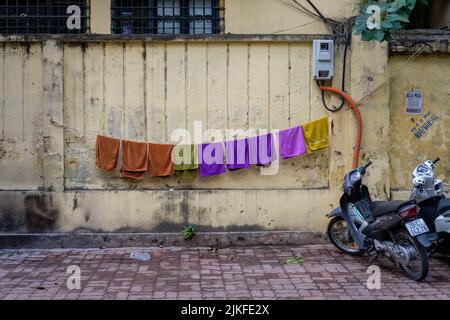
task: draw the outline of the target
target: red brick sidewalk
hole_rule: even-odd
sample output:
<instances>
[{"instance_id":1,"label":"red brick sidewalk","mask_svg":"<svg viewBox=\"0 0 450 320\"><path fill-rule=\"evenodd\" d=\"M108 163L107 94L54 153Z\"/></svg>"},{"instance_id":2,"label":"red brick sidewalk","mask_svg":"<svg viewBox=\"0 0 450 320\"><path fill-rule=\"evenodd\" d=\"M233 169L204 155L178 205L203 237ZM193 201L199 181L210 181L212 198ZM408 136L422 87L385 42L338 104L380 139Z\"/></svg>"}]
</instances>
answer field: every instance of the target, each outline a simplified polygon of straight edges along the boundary
<instances>
[{"instance_id":1,"label":"red brick sidewalk","mask_svg":"<svg viewBox=\"0 0 450 320\"><path fill-rule=\"evenodd\" d=\"M450 290L449 261L434 258L431 262L429 275L426 280L420 283L409 280L388 262L378 262L381 268L381 290L368 290L366 286L367 274L367 257L354 257L338 254L332 246L316 245L299 247L273 247L220 249L217 253L206 248L196 249L172 248L152 248L140 249L151 254L151 261L142 262L130 259L130 252L137 249L53 250L0 251L0 299L399 299L450 299ZM69 265L78 265L81 269L81 290L68 290L66 283L68 276L66 270ZM282 260L300 255L305 259L302 265L283 265Z\"/></svg>"}]
</instances>

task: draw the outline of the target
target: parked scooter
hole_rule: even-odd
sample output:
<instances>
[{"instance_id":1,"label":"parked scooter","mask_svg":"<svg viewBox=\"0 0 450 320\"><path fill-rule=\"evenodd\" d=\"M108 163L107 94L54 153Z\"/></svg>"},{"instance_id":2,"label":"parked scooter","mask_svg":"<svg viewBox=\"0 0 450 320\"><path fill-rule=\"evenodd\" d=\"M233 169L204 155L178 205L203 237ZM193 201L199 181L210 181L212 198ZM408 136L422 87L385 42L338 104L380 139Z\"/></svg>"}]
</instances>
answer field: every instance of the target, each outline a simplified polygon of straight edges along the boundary
<instances>
[{"instance_id":1,"label":"parked scooter","mask_svg":"<svg viewBox=\"0 0 450 320\"><path fill-rule=\"evenodd\" d=\"M367 186L362 184L362 179L371 163L370 161L365 165L352 170L345 175L343 186L343 194L340 200L340 207L336 208L328 215L331 219L328 225L327 231L329 239L339 250L352 255L360 255L367 252L371 257L370 264L374 261L379 253L383 254L394 263L410 278L417 281L424 279L428 272L428 256L426 248L420 242L428 243L426 234L429 230L423 219L418 217L418 208L413 201L400 202L396 201L372 201Z\"/></svg>"},{"instance_id":2,"label":"parked scooter","mask_svg":"<svg viewBox=\"0 0 450 320\"><path fill-rule=\"evenodd\" d=\"M428 240L434 244L430 253L437 252L450 256L450 199L447 199L443 193L443 184L441 180L435 178L434 169L435 164L441 159L438 158L433 161L428 160L418 165L412 173L413 181L413 188L410 196L410 200L414 200L420 209L419 215L426 223L430 230L428 234Z\"/></svg>"}]
</instances>

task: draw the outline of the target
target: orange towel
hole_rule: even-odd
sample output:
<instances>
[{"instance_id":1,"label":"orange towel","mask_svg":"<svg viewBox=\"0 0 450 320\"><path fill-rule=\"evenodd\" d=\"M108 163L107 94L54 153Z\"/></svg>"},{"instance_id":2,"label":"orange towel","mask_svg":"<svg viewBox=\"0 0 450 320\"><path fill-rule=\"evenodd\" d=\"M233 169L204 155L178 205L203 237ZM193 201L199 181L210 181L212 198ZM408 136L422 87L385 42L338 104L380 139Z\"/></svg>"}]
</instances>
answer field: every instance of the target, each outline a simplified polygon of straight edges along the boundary
<instances>
[{"instance_id":1,"label":"orange towel","mask_svg":"<svg viewBox=\"0 0 450 320\"><path fill-rule=\"evenodd\" d=\"M150 176L159 177L170 176L175 172L171 157L173 148L174 146L170 144L158 144L148 143L148 172Z\"/></svg>"},{"instance_id":2,"label":"orange towel","mask_svg":"<svg viewBox=\"0 0 450 320\"><path fill-rule=\"evenodd\" d=\"M120 140L108 137L97 135L96 142L96 165L102 169L107 171L111 171L115 169L117 165L118 155L119 152Z\"/></svg>"},{"instance_id":3,"label":"orange towel","mask_svg":"<svg viewBox=\"0 0 450 320\"><path fill-rule=\"evenodd\" d=\"M123 140L122 143L122 167L121 169L122 177L125 177L133 179L140 180L144 179L146 173L148 168L147 143L142 142L138 142Z\"/></svg>"}]
</instances>

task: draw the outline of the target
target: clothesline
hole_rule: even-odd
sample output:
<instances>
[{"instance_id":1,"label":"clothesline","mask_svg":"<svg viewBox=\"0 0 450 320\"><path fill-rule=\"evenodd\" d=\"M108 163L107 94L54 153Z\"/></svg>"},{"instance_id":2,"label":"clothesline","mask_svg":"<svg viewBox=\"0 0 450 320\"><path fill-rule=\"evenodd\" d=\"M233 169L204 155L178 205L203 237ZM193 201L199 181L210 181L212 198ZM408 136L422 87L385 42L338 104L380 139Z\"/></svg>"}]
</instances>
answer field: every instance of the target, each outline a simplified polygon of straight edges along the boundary
<instances>
[{"instance_id":1,"label":"clothesline","mask_svg":"<svg viewBox=\"0 0 450 320\"><path fill-rule=\"evenodd\" d=\"M66 128L75 131L85 133L93 135L99 135L100 133L90 130L76 128L71 126L57 121L52 118L54 117L51 117L49 121L50 121L51 124L55 126L60 127Z\"/></svg>"},{"instance_id":2,"label":"clothesline","mask_svg":"<svg viewBox=\"0 0 450 320\"><path fill-rule=\"evenodd\" d=\"M105 135L102 133L91 130L82 129L71 126L57 121L52 118L48 121L50 121L50 123L58 127L66 128L71 130L92 135ZM111 137L118 139L123 139L122 137L112 136ZM235 138L239 135L238 134L236 134L232 136ZM213 140L215 139L213 137L211 142L217 142ZM258 133L260 129L256 129Z\"/></svg>"},{"instance_id":3,"label":"clothesline","mask_svg":"<svg viewBox=\"0 0 450 320\"><path fill-rule=\"evenodd\" d=\"M69 129L74 131L88 134L96 136L99 135L103 135L105 134L96 131L83 129L77 128L60 122L55 120L52 118L49 119L50 123L55 126L64 128ZM121 137L107 135L113 138L121 140L124 139ZM211 140L213 141L203 141L206 142L220 142L218 141L214 141L214 139ZM236 138L239 135L235 134L232 138ZM257 129L258 134L259 133L259 129ZM266 130L269 132L272 130Z\"/></svg>"}]
</instances>

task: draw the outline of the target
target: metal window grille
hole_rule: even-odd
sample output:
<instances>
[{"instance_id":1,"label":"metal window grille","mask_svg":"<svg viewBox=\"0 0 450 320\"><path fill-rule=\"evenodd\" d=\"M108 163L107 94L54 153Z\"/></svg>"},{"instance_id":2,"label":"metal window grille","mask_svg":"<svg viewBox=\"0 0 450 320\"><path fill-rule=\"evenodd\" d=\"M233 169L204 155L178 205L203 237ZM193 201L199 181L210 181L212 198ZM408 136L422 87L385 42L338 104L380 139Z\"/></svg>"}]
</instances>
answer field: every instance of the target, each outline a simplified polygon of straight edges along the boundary
<instances>
[{"instance_id":1,"label":"metal window grille","mask_svg":"<svg viewBox=\"0 0 450 320\"><path fill-rule=\"evenodd\" d=\"M112 33L117 34L209 34L220 33L223 29L223 8L220 4L221 0L112 0Z\"/></svg>"},{"instance_id":2,"label":"metal window grille","mask_svg":"<svg viewBox=\"0 0 450 320\"><path fill-rule=\"evenodd\" d=\"M88 19L89 10L87 0L0 0L0 33L5 34L53 34L86 33L88 29ZM81 20L80 28L69 29L66 22L72 13L67 13L67 8L72 5L77 5L81 9L80 22Z\"/></svg>"}]
</instances>

